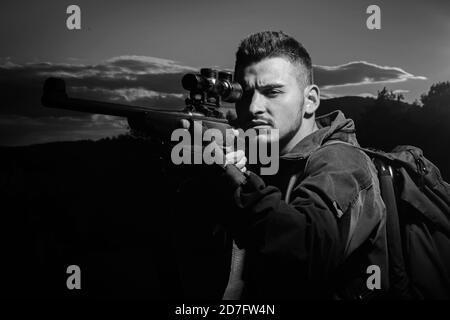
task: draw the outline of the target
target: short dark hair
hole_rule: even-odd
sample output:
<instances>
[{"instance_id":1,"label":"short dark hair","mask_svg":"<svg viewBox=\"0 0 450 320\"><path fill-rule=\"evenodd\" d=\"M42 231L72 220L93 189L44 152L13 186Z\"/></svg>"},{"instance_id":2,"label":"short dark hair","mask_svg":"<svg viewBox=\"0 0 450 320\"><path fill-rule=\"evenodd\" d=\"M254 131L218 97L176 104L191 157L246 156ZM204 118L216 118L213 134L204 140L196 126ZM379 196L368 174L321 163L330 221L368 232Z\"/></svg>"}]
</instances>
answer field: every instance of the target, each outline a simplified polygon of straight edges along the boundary
<instances>
[{"instance_id":1,"label":"short dark hair","mask_svg":"<svg viewBox=\"0 0 450 320\"><path fill-rule=\"evenodd\" d=\"M285 57L292 63L301 65L305 71L304 81L307 86L313 83L312 62L309 54L302 44L292 37L286 34L282 31L263 31L251 35L242 40L236 53L235 73L236 75L239 69L243 69L252 64L260 61L266 58L281 57Z\"/></svg>"}]
</instances>

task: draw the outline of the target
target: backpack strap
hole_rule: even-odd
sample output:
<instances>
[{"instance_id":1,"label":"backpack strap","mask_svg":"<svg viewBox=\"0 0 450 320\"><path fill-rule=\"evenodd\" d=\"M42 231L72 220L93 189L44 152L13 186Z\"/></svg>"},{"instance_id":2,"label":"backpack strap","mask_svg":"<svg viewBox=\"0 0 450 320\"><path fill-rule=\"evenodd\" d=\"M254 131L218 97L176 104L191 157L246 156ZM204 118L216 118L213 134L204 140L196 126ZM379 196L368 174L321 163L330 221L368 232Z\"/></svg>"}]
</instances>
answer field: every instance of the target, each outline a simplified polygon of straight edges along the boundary
<instances>
[{"instance_id":1,"label":"backpack strap","mask_svg":"<svg viewBox=\"0 0 450 320\"><path fill-rule=\"evenodd\" d=\"M410 288L410 281L406 271L403 252L400 225L394 183L394 172L392 167L384 156L378 152L360 147L340 140L332 140L322 145L321 148L338 143L348 145L362 151L370 157L373 157L373 162L377 170L380 188L381 196L386 207L386 228L389 268L389 291L397 298L412 299ZM356 294L359 298L362 295Z\"/></svg>"},{"instance_id":2,"label":"backpack strap","mask_svg":"<svg viewBox=\"0 0 450 320\"><path fill-rule=\"evenodd\" d=\"M398 210L394 186L394 180L392 167L378 158L375 158L374 163L378 171L378 177L380 185L381 196L386 207L386 229L388 250L390 290L395 297L406 299L412 299L410 291L410 281L406 271L403 252L401 234Z\"/></svg>"}]
</instances>

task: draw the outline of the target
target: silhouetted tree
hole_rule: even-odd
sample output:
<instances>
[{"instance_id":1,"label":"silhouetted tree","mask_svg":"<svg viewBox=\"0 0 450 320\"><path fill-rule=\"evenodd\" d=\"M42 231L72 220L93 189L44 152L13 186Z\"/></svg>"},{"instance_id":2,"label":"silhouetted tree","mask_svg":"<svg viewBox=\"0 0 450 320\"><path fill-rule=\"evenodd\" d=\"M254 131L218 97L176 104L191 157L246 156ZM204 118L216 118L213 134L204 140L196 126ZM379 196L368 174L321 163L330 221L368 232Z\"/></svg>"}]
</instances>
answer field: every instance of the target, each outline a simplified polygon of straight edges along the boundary
<instances>
[{"instance_id":1,"label":"silhouetted tree","mask_svg":"<svg viewBox=\"0 0 450 320\"><path fill-rule=\"evenodd\" d=\"M405 97L404 96L402 93L395 93L394 91L390 90L389 91L386 87L382 87L384 88L380 91L377 91L377 99L375 99L379 102L388 101L396 101L398 102L403 101Z\"/></svg>"},{"instance_id":2,"label":"silhouetted tree","mask_svg":"<svg viewBox=\"0 0 450 320\"><path fill-rule=\"evenodd\" d=\"M416 98L412 104L414 107L421 107L422 106L419 100L417 99Z\"/></svg>"},{"instance_id":3,"label":"silhouetted tree","mask_svg":"<svg viewBox=\"0 0 450 320\"><path fill-rule=\"evenodd\" d=\"M420 99L423 104L425 108L441 108L450 109L450 81L445 82L440 82L432 85L428 93L426 94L422 94Z\"/></svg>"},{"instance_id":4,"label":"silhouetted tree","mask_svg":"<svg viewBox=\"0 0 450 320\"><path fill-rule=\"evenodd\" d=\"M396 99L398 102L403 101L405 97L404 96L402 93L397 93L396 95Z\"/></svg>"}]
</instances>

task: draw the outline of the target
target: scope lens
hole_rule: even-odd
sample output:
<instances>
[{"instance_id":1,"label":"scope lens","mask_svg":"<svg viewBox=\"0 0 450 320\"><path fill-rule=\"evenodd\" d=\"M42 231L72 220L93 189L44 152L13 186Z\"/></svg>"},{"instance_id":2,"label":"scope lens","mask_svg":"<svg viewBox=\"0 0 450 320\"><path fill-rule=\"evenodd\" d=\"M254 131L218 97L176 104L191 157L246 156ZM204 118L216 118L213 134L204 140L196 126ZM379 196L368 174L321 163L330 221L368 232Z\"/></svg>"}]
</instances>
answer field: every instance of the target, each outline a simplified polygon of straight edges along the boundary
<instances>
[{"instance_id":1,"label":"scope lens","mask_svg":"<svg viewBox=\"0 0 450 320\"><path fill-rule=\"evenodd\" d=\"M228 71L222 71L220 72L219 72L218 76L219 80L226 80L231 82L232 80L232 73Z\"/></svg>"},{"instance_id":2,"label":"scope lens","mask_svg":"<svg viewBox=\"0 0 450 320\"><path fill-rule=\"evenodd\" d=\"M182 79L182 85L184 89L189 91L193 91L197 90L201 88L201 80L199 76L195 74L191 73L184 75Z\"/></svg>"},{"instance_id":3,"label":"scope lens","mask_svg":"<svg viewBox=\"0 0 450 320\"><path fill-rule=\"evenodd\" d=\"M220 81L219 86L219 93L224 101L232 103L237 102L241 98L243 93L242 88L240 84L236 82L222 81Z\"/></svg>"}]
</instances>

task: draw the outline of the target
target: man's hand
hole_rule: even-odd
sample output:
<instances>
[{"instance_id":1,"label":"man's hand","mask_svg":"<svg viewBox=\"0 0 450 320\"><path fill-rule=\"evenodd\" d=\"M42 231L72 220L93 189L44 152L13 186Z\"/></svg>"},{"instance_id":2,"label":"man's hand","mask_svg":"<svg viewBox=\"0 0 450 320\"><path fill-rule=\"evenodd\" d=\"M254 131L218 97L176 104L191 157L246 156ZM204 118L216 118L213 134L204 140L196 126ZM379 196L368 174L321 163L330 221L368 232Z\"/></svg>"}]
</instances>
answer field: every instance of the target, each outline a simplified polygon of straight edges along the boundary
<instances>
[{"instance_id":1,"label":"man's hand","mask_svg":"<svg viewBox=\"0 0 450 320\"><path fill-rule=\"evenodd\" d=\"M240 169L242 173L246 172L246 165L247 159L243 150L236 150L238 151L233 151L226 153L226 159L225 166L228 165L233 164ZM227 149L229 148L228 146Z\"/></svg>"},{"instance_id":2,"label":"man's hand","mask_svg":"<svg viewBox=\"0 0 450 320\"><path fill-rule=\"evenodd\" d=\"M222 149L225 155L225 162L224 166L229 165L234 165L243 172L246 172L246 167L247 159L244 150L235 150L230 146L226 146ZM181 119L179 123L179 127L184 129L189 130L191 126L189 121L185 119ZM233 136L232 138L228 137L224 137L225 141L234 141L233 137L238 137L239 131L232 128L231 132Z\"/></svg>"},{"instance_id":3,"label":"man's hand","mask_svg":"<svg viewBox=\"0 0 450 320\"><path fill-rule=\"evenodd\" d=\"M240 169L242 173L246 172L246 167L247 159L245 155L245 151L243 150L233 150L231 146L228 146L224 148L226 153L225 158L226 160L225 165L233 164ZM232 133L236 138L240 134L238 130L232 129ZM230 140L233 141L233 139Z\"/></svg>"}]
</instances>

